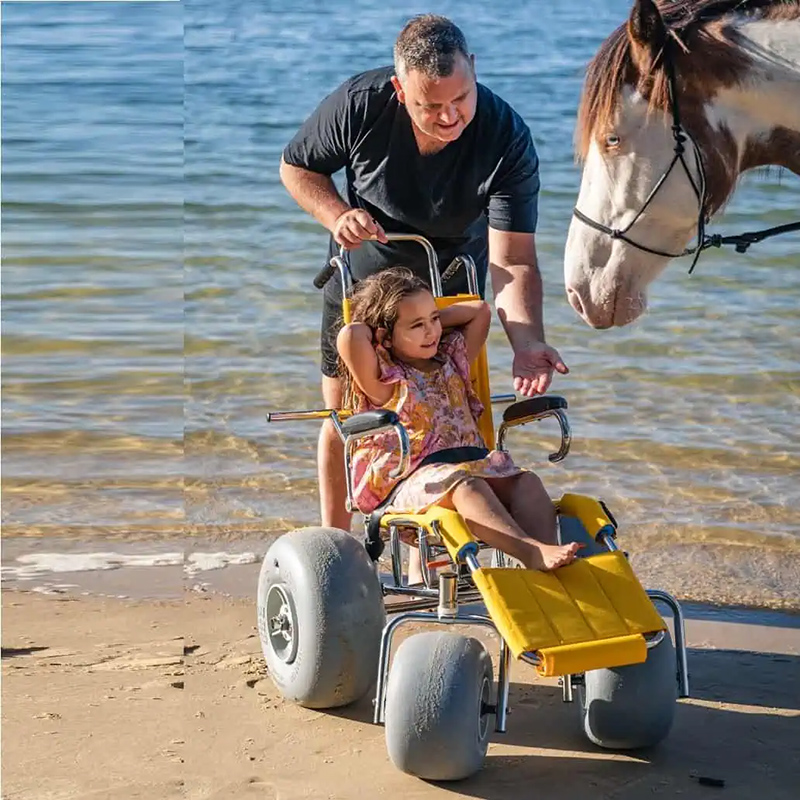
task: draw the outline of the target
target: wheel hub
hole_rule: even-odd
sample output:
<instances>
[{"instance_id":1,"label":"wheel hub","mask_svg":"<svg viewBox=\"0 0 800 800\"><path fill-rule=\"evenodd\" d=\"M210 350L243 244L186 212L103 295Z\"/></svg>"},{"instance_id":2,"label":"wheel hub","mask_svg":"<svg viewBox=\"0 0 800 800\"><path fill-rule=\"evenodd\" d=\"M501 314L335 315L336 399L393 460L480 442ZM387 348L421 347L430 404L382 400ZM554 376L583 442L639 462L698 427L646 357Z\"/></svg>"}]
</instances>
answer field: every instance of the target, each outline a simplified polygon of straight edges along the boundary
<instances>
[{"instance_id":1,"label":"wheel hub","mask_svg":"<svg viewBox=\"0 0 800 800\"><path fill-rule=\"evenodd\" d=\"M278 585L274 585L269 589L265 604L266 630L268 643L275 654L280 660L286 663L292 663L297 653L296 620L293 605L289 594L285 587Z\"/></svg>"},{"instance_id":2,"label":"wheel hub","mask_svg":"<svg viewBox=\"0 0 800 800\"><path fill-rule=\"evenodd\" d=\"M479 740L482 741L489 735L489 717L491 706L489 705L491 700L491 685L484 675L481 686L479 708L479 718L478 722Z\"/></svg>"}]
</instances>

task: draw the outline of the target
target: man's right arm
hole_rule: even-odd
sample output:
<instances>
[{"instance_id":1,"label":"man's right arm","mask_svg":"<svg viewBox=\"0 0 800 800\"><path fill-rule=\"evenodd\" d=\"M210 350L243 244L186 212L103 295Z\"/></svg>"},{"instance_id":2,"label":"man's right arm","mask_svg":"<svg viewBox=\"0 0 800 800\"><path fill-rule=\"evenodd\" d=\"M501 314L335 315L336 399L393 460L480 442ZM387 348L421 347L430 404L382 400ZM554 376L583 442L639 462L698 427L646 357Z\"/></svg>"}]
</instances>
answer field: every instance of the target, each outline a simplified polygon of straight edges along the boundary
<instances>
[{"instance_id":1,"label":"man's right arm","mask_svg":"<svg viewBox=\"0 0 800 800\"><path fill-rule=\"evenodd\" d=\"M303 210L310 214L327 229L332 231L337 219L351 208L340 195L331 177L305 168L288 164L282 156L280 167L280 178L288 192Z\"/></svg>"},{"instance_id":2,"label":"man's right arm","mask_svg":"<svg viewBox=\"0 0 800 800\"><path fill-rule=\"evenodd\" d=\"M329 230L338 244L348 249L359 246L362 241L374 238L386 243L385 233L379 224L363 209L352 209L339 194L331 177L305 168L287 164L282 156L280 168L280 178L288 192L303 209Z\"/></svg>"}]
</instances>

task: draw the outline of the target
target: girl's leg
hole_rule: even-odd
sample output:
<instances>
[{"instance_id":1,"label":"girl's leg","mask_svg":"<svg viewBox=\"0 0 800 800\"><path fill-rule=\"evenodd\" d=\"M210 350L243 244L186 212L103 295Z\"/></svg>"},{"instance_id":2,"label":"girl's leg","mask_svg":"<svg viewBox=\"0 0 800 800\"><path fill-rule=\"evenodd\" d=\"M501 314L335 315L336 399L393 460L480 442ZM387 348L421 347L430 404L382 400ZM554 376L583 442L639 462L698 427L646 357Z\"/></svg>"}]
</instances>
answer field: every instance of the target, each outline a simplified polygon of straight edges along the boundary
<instances>
[{"instance_id":1,"label":"girl's leg","mask_svg":"<svg viewBox=\"0 0 800 800\"><path fill-rule=\"evenodd\" d=\"M557 544L557 525L555 507L541 480L532 472L524 472L513 476L502 478L486 478L487 482L519 526L530 536L545 544Z\"/></svg>"},{"instance_id":2,"label":"girl's leg","mask_svg":"<svg viewBox=\"0 0 800 800\"><path fill-rule=\"evenodd\" d=\"M407 548L409 549L408 576L408 585L423 584L421 565L420 551L418 547L412 547Z\"/></svg>"},{"instance_id":3,"label":"girl's leg","mask_svg":"<svg viewBox=\"0 0 800 800\"><path fill-rule=\"evenodd\" d=\"M487 482L481 478L470 478L458 484L448 498L453 508L461 514L473 534L482 541L520 560L529 569L551 570L569 563L574 559L579 545L574 543L564 546L544 543L531 538L517 523Z\"/></svg>"}]
</instances>

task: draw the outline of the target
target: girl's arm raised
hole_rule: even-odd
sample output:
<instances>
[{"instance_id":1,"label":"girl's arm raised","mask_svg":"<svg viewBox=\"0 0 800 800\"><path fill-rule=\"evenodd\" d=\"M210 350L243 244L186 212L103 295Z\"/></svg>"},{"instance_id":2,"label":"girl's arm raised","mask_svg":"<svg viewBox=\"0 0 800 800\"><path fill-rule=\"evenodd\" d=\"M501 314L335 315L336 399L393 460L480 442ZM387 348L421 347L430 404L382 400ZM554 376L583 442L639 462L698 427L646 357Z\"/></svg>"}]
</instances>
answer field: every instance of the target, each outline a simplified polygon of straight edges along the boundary
<instances>
[{"instance_id":1,"label":"girl's arm raised","mask_svg":"<svg viewBox=\"0 0 800 800\"><path fill-rule=\"evenodd\" d=\"M370 401L376 405L382 406L390 400L394 392L394 388L380 381L381 372L375 348L372 342L372 331L365 323L356 322L345 325L340 331L337 337L337 349L353 380Z\"/></svg>"},{"instance_id":2,"label":"girl's arm raised","mask_svg":"<svg viewBox=\"0 0 800 800\"><path fill-rule=\"evenodd\" d=\"M481 350L487 338L491 320L491 311L489 306L484 300L458 302L440 310L440 320L443 328L460 327L465 338L468 359L471 363Z\"/></svg>"}]
</instances>

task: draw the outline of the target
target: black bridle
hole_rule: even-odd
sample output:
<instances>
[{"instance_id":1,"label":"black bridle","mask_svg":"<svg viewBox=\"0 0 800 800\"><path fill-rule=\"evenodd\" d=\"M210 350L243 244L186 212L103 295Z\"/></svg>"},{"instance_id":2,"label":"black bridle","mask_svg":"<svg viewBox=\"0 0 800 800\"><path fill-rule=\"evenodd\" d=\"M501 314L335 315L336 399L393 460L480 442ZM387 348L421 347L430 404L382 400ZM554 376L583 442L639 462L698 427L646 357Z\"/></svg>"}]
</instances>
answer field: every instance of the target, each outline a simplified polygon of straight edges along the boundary
<instances>
[{"instance_id":1,"label":"black bridle","mask_svg":"<svg viewBox=\"0 0 800 800\"><path fill-rule=\"evenodd\" d=\"M784 233L800 230L800 221L753 232L724 236L717 234L707 236L704 229L709 218L706 208L707 195L706 176L702 155L696 142L682 127L677 99L676 80L673 62L669 55L669 43L664 49L664 64L668 85L668 94L672 115L672 133L674 140L673 158L645 200L640 210L623 229L611 228L585 215L576 206L573 211L574 216L586 225L615 239L621 240L642 251L669 258L676 258L688 255L695 255L689 271L691 275L702 252L711 247L720 247L724 245L734 245L737 252L744 253L751 245L770 237ZM695 246L685 248L681 253L671 253L648 247L628 237L628 233L643 214L678 162L682 166L698 201L697 236ZM688 139L693 144L698 181L694 179L685 158L685 143Z\"/></svg>"}]
</instances>

